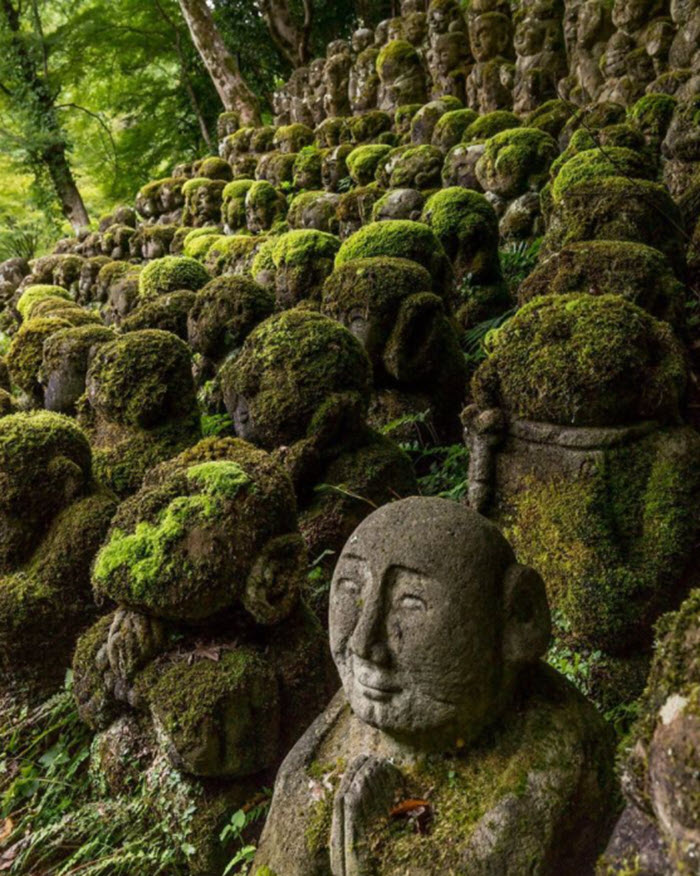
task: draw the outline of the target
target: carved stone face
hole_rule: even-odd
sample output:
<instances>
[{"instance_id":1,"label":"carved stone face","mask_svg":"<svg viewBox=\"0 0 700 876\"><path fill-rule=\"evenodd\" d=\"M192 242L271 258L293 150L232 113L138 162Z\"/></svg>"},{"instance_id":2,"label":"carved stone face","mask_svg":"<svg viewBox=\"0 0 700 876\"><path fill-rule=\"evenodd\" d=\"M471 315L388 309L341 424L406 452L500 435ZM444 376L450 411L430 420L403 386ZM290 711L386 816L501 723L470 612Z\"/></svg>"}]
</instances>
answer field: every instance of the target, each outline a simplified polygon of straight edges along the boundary
<instances>
[{"instance_id":1,"label":"carved stone face","mask_svg":"<svg viewBox=\"0 0 700 876\"><path fill-rule=\"evenodd\" d=\"M656 11L656 0L615 0L613 7L612 18L614 25L619 29L628 34L634 33L646 24Z\"/></svg>"},{"instance_id":2,"label":"carved stone face","mask_svg":"<svg viewBox=\"0 0 700 876\"><path fill-rule=\"evenodd\" d=\"M492 524L471 510L440 499L413 498L382 507L359 526L343 550L333 578L330 601L330 646L351 708L362 721L421 747L458 746L473 741L500 711L508 688L503 593L505 574L514 563L511 549ZM546 638L548 621L544 615L537 620Z\"/></svg>"},{"instance_id":3,"label":"carved stone face","mask_svg":"<svg viewBox=\"0 0 700 876\"><path fill-rule=\"evenodd\" d=\"M459 7L456 2L454 4L440 3L431 3L428 10L428 28L431 36L446 33L456 24L459 24L461 17Z\"/></svg>"},{"instance_id":4,"label":"carved stone face","mask_svg":"<svg viewBox=\"0 0 700 876\"><path fill-rule=\"evenodd\" d=\"M352 38L352 48L355 53L359 54L374 43L374 32L367 28L360 28L353 33Z\"/></svg>"},{"instance_id":5,"label":"carved stone face","mask_svg":"<svg viewBox=\"0 0 700 876\"><path fill-rule=\"evenodd\" d=\"M517 55L524 57L537 54L543 50L545 37L545 22L529 18L522 21L516 28L514 36L514 47Z\"/></svg>"},{"instance_id":6,"label":"carved stone face","mask_svg":"<svg viewBox=\"0 0 700 876\"><path fill-rule=\"evenodd\" d=\"M435 42L433 54L433 60L436 72L441 76L445 76L456 69L464 63L465 57L465 38L463 34L455 33L448 33L439 36Z\"/></svg>"},{"instance_id":7,"label":"carved stone face","mask_svg":"<svg viewBox=\"0 0 700 876\"><path fill-rule=\"evenodd\" d=\"M403 19L403 38L414 46L418 47L425 41L428 32L427 19L427 15L423 12L414 12Z\"/></svg>"},{"instance_id":8,"label":"carved stone face","mask_svg":"<svg viewBox=\"0 0 700 876\"><path fill-rule=\"evenodd\" d=\"M476 19L471 32L471 45L472 53L478 62L484 62L503 54L506 50L510 39L511 27L509 20L503 15L496 13L490 13Z\"/></svg>"},{"instance_id":9,"label":"carved stone face","mask_svg":"<svg viewBox=\"0 0 700 876\"><path fill-rule=\"evenodd\" d=\"M624 75L627 69L627 56L634 48L634 44L630 37L629 37L620 30L610 38L603 57L602 70L604 76L609 79L622 76Z\"/></svg>"}]
</instances>

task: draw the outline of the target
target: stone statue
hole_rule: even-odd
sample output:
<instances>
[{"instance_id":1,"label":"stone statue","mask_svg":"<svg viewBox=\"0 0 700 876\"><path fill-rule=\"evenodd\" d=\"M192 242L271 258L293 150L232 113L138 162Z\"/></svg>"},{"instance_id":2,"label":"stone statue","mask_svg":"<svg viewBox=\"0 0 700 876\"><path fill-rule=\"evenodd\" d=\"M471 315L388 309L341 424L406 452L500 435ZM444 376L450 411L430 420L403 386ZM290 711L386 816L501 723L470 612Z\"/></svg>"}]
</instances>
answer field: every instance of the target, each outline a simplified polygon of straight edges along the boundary
<instances>
[{"instance_id":1,"label":"stone statue","mask_svg":"<svg viewBox=\"0 0 700 876\"><path fill-rule=\"evenodd\" d=\"M469 75L466 87L466 98L468 106L482 113L511 108L515 69L510 59L512 52L512 23L508 16L500 12L488 12L475 18L470 31L470 40L471 50L476 62Z\"/></svg>"},{"instance_id":2,"label":"stone statue","mask_svg":"<svg viewBox=\"0 0 700 876\"><path fill-rule=\"evenodd\" d=\"M605 797L610 787L610 750L606 730L594 710L559 675L539 662L550 638L550 616L542 580L534 570L517 564L510 546L494 526L474 512L449 500L414 497L382 507L361 524L344 547L334 574L330 600L330 647L344 688L291 751L281 769L252 872L302 876L310 873L357 874L380 872L385 876L411 873L495 873L517 876L532 868L541 873L583 872L592 862L605 825Z\"/></svg>"},{"instance_id":3,"label":"stone statue","mask_svg":"<svg viewBox=\"0 0 700 876\"><path fill-rule=\"evenodd\" d=\"M351 109L354 114L360 114L375 109L377 104L379 85L379 77L377 71L377 59L379 55L379 49L371 44L358 52L349 75L348 92ZM356 40L353 36L353 45L363 45L363 41ZM358 31L356 35L364 31Z\"/></svg>"},{"instance_id":4,"label":"stone statue","mask_svg":"<svg viewBox=\"0 0 700 876\"><path fill-rule=\"evenodd\" d=\"M349 44L344 40L335 40L328 45L327 58L323 73L323 84L325 92L323 106L327 117L341 117L351 115L351 109L349 99L349 80L352 63L352 58Z\"/></svg>"},{"instance_id":5,"label":"stone statue","mask_svg":"<svg viewBox=\"0 0 700 876\"><path fill-rule=\"evenodd\" d=\"M466 92L466 80L468 75L470 55L468 42L465 34L460 31L451 31L436 36L430 53L429 66L432 82L432 98L436 99L446 96L452 96L464 103Z\"/></svg>"},{"instance_id":6,"label":"stone statue","mask_svg":"<svg viewBox=\"0 0 700 876\"><path fill-rule=\"evenodd\" d=\"M398 40L389 43L381 50L377 60L377 71L380 81L379 101L378 108L388 112L393 112L400 107L411 104L424 104L427 98L426 76L421 56L411 44L405 41Z\"/></svg>"}]
</instances>

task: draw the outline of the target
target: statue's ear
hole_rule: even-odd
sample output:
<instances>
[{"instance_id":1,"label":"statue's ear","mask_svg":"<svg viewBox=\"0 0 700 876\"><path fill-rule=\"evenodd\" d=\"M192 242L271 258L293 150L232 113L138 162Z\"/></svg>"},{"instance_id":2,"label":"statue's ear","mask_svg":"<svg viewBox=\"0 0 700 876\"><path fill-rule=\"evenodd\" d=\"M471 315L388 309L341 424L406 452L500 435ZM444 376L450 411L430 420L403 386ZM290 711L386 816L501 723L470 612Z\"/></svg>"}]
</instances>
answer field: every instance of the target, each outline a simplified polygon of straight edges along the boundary
<instances>
[{"instance_id":1,"label":"statue's ear","mask_svg":"<svg viewBox=\"0 0 700 876\"><path fill-rule=\"evenodd\" d=\"M504 632L503 649L506 662L517 663L528 663L535 662L546 652L551 634L551 617L544 583L540 575L532 568L518 564L513 564L507 569L504 580Z\"/></svg>"},{"instance_id":2,"label":"statue's ear","mask_svg":"<svg viewBox=\"0 0 700 876\"><path fill-rule=\"evenodd\" d=\"M410 382L422 379L434 369L434 358L440 355L439 344L439 325L445 313L441 299L433 293L423 292L412 295L403 301L399 310L394 328L386 345L383 357L384 368L389 375L399 382Z\"/></svg>"},{"instance_id":3,"label":"statue's ear","mask_svg":"<svg viewBox=\"0 0 700 876\"><path fill-rule=\"evenodd\" d=\"M257 623L268 625L277 623L289 614L297 600L307 567L307 556L304 541L299 533L290 533L270 540L257 557L249 574L242 597L243 606L250 613Z\"/></svg>"},{"instance_id":4,"label":"statue's ear","mask_svg":"<svg viewBox=\"0 0 700 876\"><path fill-rule=\"evenodd\" d=\"M85 489L89 476L75 461L65 456L61 455L53 458L47 466L47 482L55 484L62 497L64 505L69 505L82 494Z\"/></svg>"}]
</instances>

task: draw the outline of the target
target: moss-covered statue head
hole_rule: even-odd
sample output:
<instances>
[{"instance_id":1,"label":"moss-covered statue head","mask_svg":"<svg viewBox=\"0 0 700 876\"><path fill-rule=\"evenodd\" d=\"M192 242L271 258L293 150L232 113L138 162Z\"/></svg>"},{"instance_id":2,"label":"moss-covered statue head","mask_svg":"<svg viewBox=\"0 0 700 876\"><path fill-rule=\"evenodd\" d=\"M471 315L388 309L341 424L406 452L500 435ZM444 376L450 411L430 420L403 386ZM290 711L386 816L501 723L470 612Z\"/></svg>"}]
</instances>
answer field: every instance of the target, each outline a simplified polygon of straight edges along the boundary
<instances>
[{"instance_id":1,"label":"moss-covered statue head","mask_svg":"<svg viewBox=\"0 0 700 876\"><path fill-rule=\"evenodd\" d=\"M359 341L338 323L315 312L293 309L266 320L247 338L240 357L223 367L221 378L226 405L234 421L238 435L270 450L300 441L312 430L315 418L322 417L324 408L340 397L354 410L367 407L370 388L370 364Z\"/></svg>"},{"instance_id":2,"label":"moss-covered statue head","mask_svg":"<svg viewBox=\"0 0 700 876\"><path fill-rule=\"evenodd\" d=\"M683 352L669 325L658 320L618 295L570 294L535 298L487 340L488 357L476 373L472 386L476 403L483 409L502 407L512 416L529 420L576 426L617 426L644 420L677 421L685 388L686 374Z\"/></svg>"},{"instance_id":3,"label":"moss-covered statue head","mask_svg":"<svg viewBox=\"0 0 700 876\"><path fill-rule=\"evenodd\" d=\"M188 314L188 340L194 351L215 361L242 346L244 340L256 325L273 314L274 306L274 297L269 291L248 278L227 275L216 278L200 290Z\"/></svg>"},{"instance_id":4,"label":"moss-covered statue head","mask_svg":"<svg viewBox=\"0 0 700 876\"><path fill-rule=\"evenodd\" d=\"M56 515L86 490L91 481L91 453L87 439L81 429L71 420L61 415L42 411L34 413L18 413L0 418L0 571L5 573L25 561L42 537L45 529Z\"/></svg>"},{"instance_id":5,"label":"moss-covered statue head","mask_svg":"<svg viewBox=\"0 0 700 876\"><path fill-rule=\"evenodd\" d=\"M111 533L95 561L93 580L96 595L109 597L120 605L166 619L200 622L220 612L241 607L246 615L263 624L278 623L294 606L306 568L306 552L297 526L295 498L291 482L281 467L262 451L238 439L207 439L149 474L140 492L123 503L113 522Z\"/></svg>"},{"instance_id":6,"label":"moss-covered statue head","mask_svg":"<svg viewBox=\"0 0 700 876\"><path fill-rule=\"evenodd\" d=\"M432 334L436 322L444 321L444 308L441 300L431 292L432 281L428 271L420 265L406 259L385 257L354 260L337 269L325 284L322 306L322 312L345 326L362 344L372 363L376 377L383 373L403 383L409 374L414 377L431 369L423 354L427 352L424 343Z\"/></svg>"},{"instance_id":7,"label":"moss-covered statue head","mask_svg":"<svg viewBox=\"0 0 700 876\"><path fill-rule=\"evenodd\" d=\"M196 408L196 402L191 370L191 354L188 345L171 333L157 330L145 330L131 333L100 347L94 357L87 376L86 385L87 400L98 418L123 425L148 429L188 415Z\"/></svg>"}]
</instances>

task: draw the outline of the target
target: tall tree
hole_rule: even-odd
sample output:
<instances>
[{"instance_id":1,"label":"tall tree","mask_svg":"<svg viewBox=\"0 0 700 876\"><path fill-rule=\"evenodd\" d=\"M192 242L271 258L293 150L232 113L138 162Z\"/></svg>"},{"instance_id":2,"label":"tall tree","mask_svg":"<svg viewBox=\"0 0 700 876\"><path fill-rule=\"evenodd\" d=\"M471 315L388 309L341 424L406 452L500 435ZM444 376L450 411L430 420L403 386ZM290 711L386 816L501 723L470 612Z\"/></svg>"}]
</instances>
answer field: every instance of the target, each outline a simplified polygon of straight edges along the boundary
<instances>
[{"instance_id":1,"label":"tall tree","mask_svg":"<svg viewBox=\"0 0 700 876\"><path fill-rule=\"evenodd\" d=\"M68 160L69 142L60 120L56 100L58 92L51 80L49 69L49 46L44 34L38 0L22 3L17 0L0 0L0 91L2 98L2 124L0 135L8 144L8 149L21 154L24 163L31 168L38 177L44 171L48 176L65 215L75 231L89 224L89 217ZM12 118L8 124L4 121L10 114Z\"/></svg>"},{"instance_id":2,"label":"tall tree","mask_svg":"<svg viewBox=\"0 0 700 876\"><path fill-rule=\"evenodd\" d=\"M294 16L287 0L258 0L259 7L267 26L270 36L283 57L292 67L297 68L306 64L311 58L310 44L314 15L314 0L302 0L303 18L300 22Z\"/></svg>"},{"instance_id":3,"label":"tall tree","mask_svg":"<svg viewBox=\"0 0 700 876\"><path fill-rule=\"evenodd\" d=\"M258 99L242 75L237 60L229 51L216 25L206 0L179 0L180 6L194 43L209 73L224 106L227 111L238 111L244 124L260 124L260 107Z\"/></svg>"}]
</instances>

